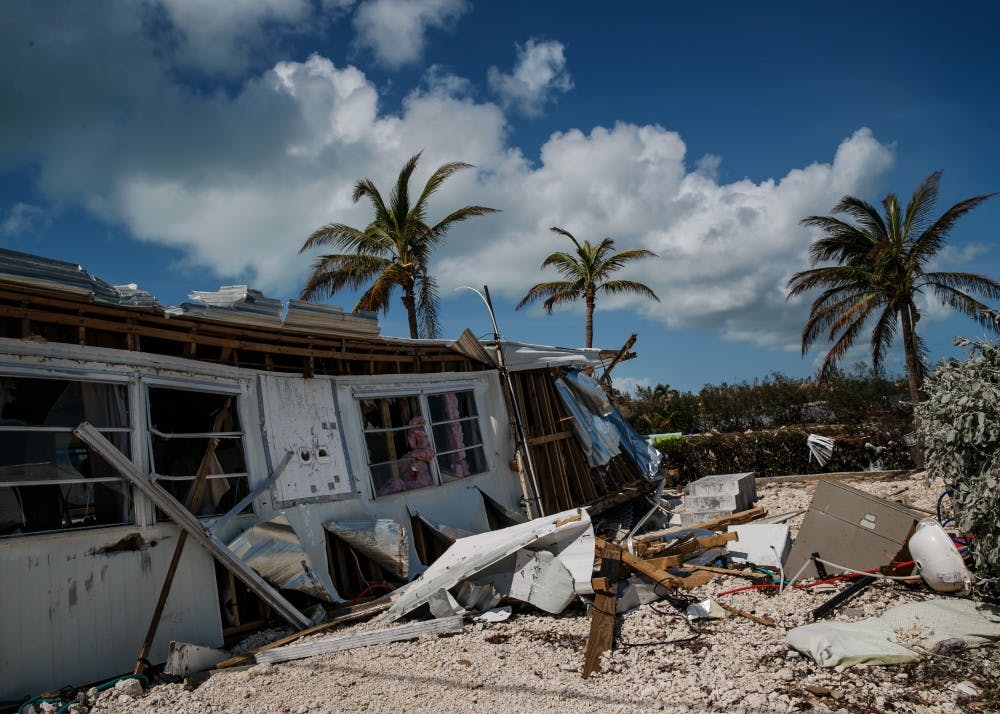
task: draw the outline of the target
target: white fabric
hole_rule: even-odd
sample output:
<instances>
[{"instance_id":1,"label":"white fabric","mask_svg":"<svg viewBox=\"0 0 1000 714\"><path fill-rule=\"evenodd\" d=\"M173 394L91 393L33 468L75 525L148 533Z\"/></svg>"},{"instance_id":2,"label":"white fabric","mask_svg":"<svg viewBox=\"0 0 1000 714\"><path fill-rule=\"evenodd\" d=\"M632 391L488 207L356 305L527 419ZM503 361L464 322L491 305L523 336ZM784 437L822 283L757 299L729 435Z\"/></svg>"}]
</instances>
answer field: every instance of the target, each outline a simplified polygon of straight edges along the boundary
<instances>
[{"instance_id":1,"label":"white fabric","mask_svg":"<svg viewBox=\"0 0 1000 714\"><path fill-rule=\"evenodd\" d=\"M920 658L923 649L929 650L940 641L956 638L962 639L968 647L975 647L1000 638L1000 611L969 600L951 599L941 599L909 603L889 609L882 616L851 623L837 622L821 622L794 628L786 633L786 644L810 657L820 666L842 668L856 664L891 664L911 662ZM920 649L915 649L900 643L900 633L911 633Z\"/></svg>"}]
</instances>

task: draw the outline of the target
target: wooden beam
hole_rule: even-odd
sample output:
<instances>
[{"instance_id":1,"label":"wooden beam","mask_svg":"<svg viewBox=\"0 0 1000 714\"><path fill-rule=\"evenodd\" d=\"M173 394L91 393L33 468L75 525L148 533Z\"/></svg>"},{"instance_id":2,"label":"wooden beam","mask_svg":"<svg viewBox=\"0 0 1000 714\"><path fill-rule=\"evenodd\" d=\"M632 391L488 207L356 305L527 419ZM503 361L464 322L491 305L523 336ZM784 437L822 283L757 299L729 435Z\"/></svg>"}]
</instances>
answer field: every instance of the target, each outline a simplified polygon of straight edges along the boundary
<instances>
[{"instance_id":1,"label":"wooden beam","mask_svg":"<svg viewBox=\"0 0 1000 714\"><path fill-rule=\"evenodd\" d=\"M714 530L719 530L729 525L745 523L766 515L766 510L761 507L755 507L750 509L734 513L727 516L687 526L679 526L643 534L634 539L638 541L647 541L661 538L681 532L695 529Z\"/></svg>"},{"instance_id":2,"label":"wooden beam","mask_svg":"<svg viewBox=\"0 0 1000 714\"><path fill-rule=\"evenodd\" d=\"M582 676L585 680L594 672L600 670L600 656L613 646L616 612L617 591L621 561L624 553L619 546L608 541L603 541L600 575L607 588L595 592L592 614L591 626L586 647Z\"/></svg>"},{"instance_id":3,"label":"wooden beam","mask_svg":"<svg viewBox=\"0 0 1000 714\"><path fill-rule=\"evenodd\" d=\"M168 492L145 476L142 472L93 426L87 422L83 422L73 431L74 435L93 449L95 453L126 478L168 515L179 526L185 530L210 552L220 563L230 570L280 615L294 626L302 628L310 625L311 621L301 613L255 571L244 563L227 545L208 532L200 521Z\"/></svg>"},{"instance_id":4,"label":"wooden beam","mask_svg":"<svg viewBox=\"0 0 1000 714\"><path fill-rule=\"evenodd\" d=\"M614 367L625 358L628 353L629 349L633 346L637 338L637 333L632 333L612 360L601 376L599 381L605 382L609 381L610 374Z\"/></svg>"},{"instance_id":5,"label":"wooden beam","mask_svg":"<svg viewBox=\"0 0 1000 714\"><path fill-rule=\"evenodd\" d=\"M571 438L574 435L568 431L562 431L526 439L526 444L531 447Z\"/></svg>"},{"instance_id":6,"label":"wooden beam","mask_svg":"<svg viewBox=\"0 0 1000 714\"><path fill-rule=\"evenodd\" d=\"M346 608L343 613L334 615L330 620L305 629L257 648L243 655L237 656L216 664L214 669L221 669L243 665L253 662L256 654L271 649L290 644L304 637L334 628L339 625L357 621L376 615L388 609L392 602L388 595L376 600Z\"/></svg>"}]
</instances>

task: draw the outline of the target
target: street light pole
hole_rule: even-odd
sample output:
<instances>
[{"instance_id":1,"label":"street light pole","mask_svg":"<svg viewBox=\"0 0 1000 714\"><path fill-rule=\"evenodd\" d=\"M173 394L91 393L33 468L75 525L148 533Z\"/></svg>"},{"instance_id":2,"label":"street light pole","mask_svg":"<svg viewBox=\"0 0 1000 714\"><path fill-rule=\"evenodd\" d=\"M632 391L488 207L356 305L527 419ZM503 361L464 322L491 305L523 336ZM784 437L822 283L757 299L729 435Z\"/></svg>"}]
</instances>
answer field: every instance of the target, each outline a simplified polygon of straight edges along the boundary
<instances>
[{"instance_id":1,"label":"street light pole","mask_svg":"<svg viewBox=\"0 0 1000 714\"><path fill-rule=\"evenodd\" d=\"M492 322L494 340L497 346L498 368L505 387L505 395L513 421L517 460L522 479L522 488L524 492L526 509L529 519L544 515L544 510L541 503L539 487L523 427L523 422L510 375L506 365L503 342L496 319L488 287L484 284L482 292L468 286L461 286L457 288L471 291L480 297L486 306ZM523 477L527 474L527 483Z\"/></svg>"}]
</instances>

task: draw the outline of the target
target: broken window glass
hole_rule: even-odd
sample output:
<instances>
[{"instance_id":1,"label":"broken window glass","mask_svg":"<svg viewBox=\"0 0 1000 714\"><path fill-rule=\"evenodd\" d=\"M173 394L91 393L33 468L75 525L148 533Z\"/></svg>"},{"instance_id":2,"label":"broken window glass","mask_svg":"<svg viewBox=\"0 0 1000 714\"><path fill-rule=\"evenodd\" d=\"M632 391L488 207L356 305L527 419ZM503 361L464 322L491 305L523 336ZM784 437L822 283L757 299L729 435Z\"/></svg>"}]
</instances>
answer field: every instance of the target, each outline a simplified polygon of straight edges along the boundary
<instances>
[{"instance_id":1,"label":"broken window glass","mask_svg":"<svg viewBox=\"0 0 1000 714\"><path fill-rule=\"evenodd\" d=\"M426 420L422 414L421 401L418 395L407 395L359 400L359 406L361 411L370 468L375 495L379 496L434 485L435 481L431 466L435 455L431 442L426 430Z\"/></svg>"},{"instance_id":2,"label":"broken window glass","mask_svg":"<svg viewBox=\"0 0 1000 714\"><path fill-rule=\"evenodd\" d=\"M206 480L199 499L189 510L202 517L224 514L248 493L248 482L242 433L235 395L214 392L160 387L149 387L148 394L150 451L153 476L157 483L183 504L188 504L195 485L198 473L209 452L209 445L215 440L215 451L205 464ZM160 520L168 519L163 513L157 513Z\"/></svg>"},{"instance_id":3,"label":"broken window glass","mask_svg":"<svg viewBox=\"0 0 1000 714\"><path fill-rule=\"evenodd\" d=\"M437 462L442 481L453 480L488 471L474 395L472 390L464 391L430 395L427 398L432 423L434 442L437 448Z\"/></svg>"},{"instance_id":4,"label":"broken window glass","mask_svg":"<svg viewBox=\"0 0 1000 714\"><path fill-rule=\"evenodd\" d=\"M368 459L375 495L379 496L433 485L437 482L453 480L488 471L474 393L471 389L423 396L417 394L359 399Z\"/></svg>"},{"instance_id":5,"label":"broken window glass","mask_svg":"<svg viewBox=\"0 0 1000 714\"><path fill-rule=\"evenodd\" d=\"M0 536L133 523L132 501L129 487L110 466L71 433L82 421L90 422L124 454L130 456L131 426L126 385L58 379L3 376L0 380Z\"/></svg>"}]
</instances>

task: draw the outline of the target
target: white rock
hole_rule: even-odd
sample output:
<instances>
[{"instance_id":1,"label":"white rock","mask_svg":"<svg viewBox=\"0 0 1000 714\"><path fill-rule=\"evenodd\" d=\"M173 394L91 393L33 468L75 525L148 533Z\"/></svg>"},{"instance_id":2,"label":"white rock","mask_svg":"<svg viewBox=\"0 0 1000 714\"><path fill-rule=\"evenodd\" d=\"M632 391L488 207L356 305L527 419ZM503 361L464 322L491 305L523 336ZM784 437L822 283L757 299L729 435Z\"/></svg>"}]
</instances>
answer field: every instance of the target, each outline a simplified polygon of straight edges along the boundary
<instances>
[{"instance_id":1,"label":"white rock","mask_svg":"<svg viewBox=\"0 0 1000 714\"><path fill-rule=\"evenodd\" d=\"M121 695L125 695L132 699L137 699L143 697L143 690L141 682L137 679L133 678L119 680L114 686L114 690Z\"/></svg>"}]
</instances>

